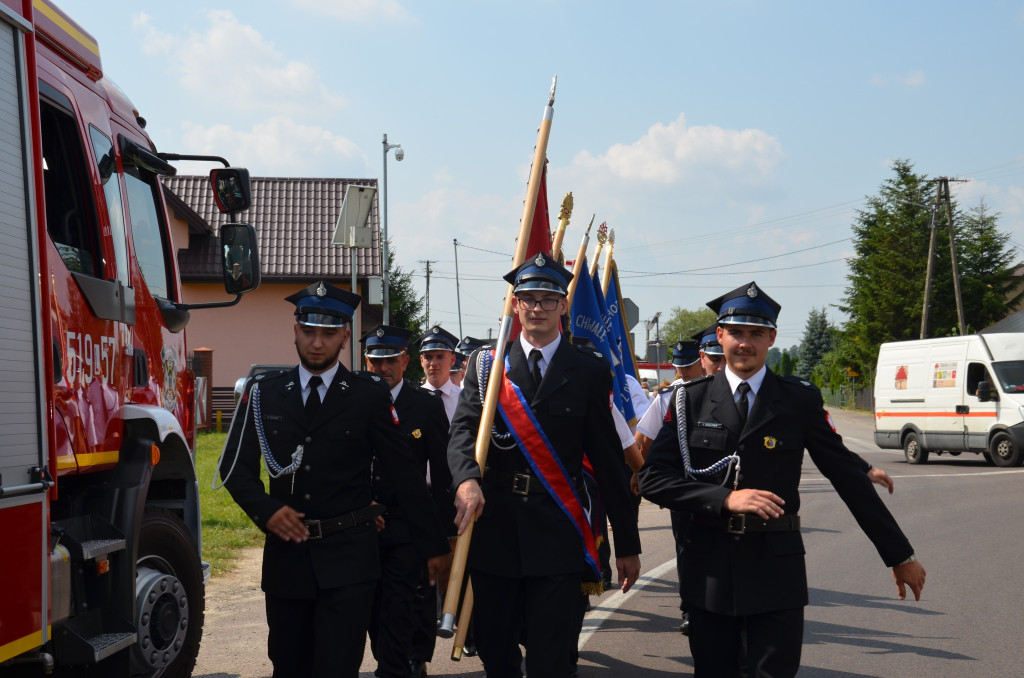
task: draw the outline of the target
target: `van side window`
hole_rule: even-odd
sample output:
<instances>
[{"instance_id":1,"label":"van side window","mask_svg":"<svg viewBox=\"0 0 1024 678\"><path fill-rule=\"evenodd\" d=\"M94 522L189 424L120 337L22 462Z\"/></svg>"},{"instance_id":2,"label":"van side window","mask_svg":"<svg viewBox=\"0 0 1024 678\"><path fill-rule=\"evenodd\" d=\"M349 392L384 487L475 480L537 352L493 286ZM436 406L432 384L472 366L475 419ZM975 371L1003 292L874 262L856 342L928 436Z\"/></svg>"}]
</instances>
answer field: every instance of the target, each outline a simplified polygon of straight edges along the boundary
<instances>
[{"instance_id":1,"label":"van side window","mask_svg":"<svg viewBox=\"0 0 1024 678\"><path fill-rule=\"evenodd\" d=\"M993 382L985 365L981 363L970 363L968 366L966 387L968 396L977 396L978 385L983 381Z\"/></svg>"},{"instance_id":2,"label":"van side window","mask_svg":"<svg viewBox=\"0 0 1024 678\"><path fill-rule=\"evenodd\" d=\"M123 209L115 155L111 139L90 124L89 131L107 206L111 236L113 242L117 271L117 279L125 285L129 285L126 237Z\"/></svg>"},{"instance_id":3,"label":"van side window","mask_svg":"<svg viewBox=\"0 0 1024 678\"><path fill-rule=\"evenodd\" d=\"M170 251L162 224L158 215L154 185L146 182L142 172L133 167L126 166L124 175L135 255L151 295L168 299L168 289L174 289L168 282L168 265L166 259L166 252Z\"/></svg>"},{"instance_id":4,"label":"van side window","mask_svg":"<svg viewBox=\"0 0 1024 678\"><path fill-rule=\"evenodd\" d=\"M99 278L104 278L104 265L97 217L91 191L91 182L83 146L74 118L46 100L40 100L40 108L44 171L45 215L48 233L68 270Z\"/></svg>"}]
</instances>

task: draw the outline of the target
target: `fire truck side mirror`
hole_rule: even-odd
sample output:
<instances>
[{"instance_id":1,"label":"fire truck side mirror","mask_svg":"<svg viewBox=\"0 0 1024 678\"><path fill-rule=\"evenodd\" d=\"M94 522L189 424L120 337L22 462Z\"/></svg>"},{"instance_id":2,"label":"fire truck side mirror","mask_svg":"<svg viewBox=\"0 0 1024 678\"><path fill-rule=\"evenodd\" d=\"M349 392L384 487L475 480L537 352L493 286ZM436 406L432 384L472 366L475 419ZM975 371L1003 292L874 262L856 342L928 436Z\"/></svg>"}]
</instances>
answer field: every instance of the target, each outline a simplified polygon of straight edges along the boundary
<instances>
[{"instance_id":1,"label":"fire truck side mirror","mask_svg":"<svg viewBox=\"0 0 1024 678\"><path fill-rule=\"evenodd\" d=\"M251 184L248 169L239 167L225 167L211 170L210 177L216 204L220 211L227 214L233 214L248 209L251 205Z\"/></svg>"},{"instance_id":2,"label":"fire truck side mirror","mask_svg":"<svg viewBox=\"0 0 1024 678\"><path fill-rule=\"evenodd\" d=\"M224 224L220 229L225 287L227 293L240 294L256 289L260 284L261 276L257 238L254 227L249 224Z\"/></svg>"}]
</instances>

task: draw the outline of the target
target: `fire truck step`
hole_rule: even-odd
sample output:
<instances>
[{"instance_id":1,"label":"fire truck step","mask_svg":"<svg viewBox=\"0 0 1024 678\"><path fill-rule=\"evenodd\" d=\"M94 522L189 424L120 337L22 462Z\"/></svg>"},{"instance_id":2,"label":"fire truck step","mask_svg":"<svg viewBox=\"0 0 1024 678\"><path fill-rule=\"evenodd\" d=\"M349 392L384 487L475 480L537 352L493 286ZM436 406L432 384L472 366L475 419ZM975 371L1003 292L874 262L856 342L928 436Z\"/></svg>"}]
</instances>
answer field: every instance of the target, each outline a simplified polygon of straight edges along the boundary
<instances>
[{"instance_id":1,"label":"fire truck step","mask_svg":"<svg viewBox=\"0 0 1024 678\"><path fill-rule=\"evenodd\" d=\"M79 664L95 664L133 645L137 641L138 635L129 623L108 612L99 610L91 610L83 614L73 617L54 634L54 642L62 663Z\"/></svg>"}]
</instances>

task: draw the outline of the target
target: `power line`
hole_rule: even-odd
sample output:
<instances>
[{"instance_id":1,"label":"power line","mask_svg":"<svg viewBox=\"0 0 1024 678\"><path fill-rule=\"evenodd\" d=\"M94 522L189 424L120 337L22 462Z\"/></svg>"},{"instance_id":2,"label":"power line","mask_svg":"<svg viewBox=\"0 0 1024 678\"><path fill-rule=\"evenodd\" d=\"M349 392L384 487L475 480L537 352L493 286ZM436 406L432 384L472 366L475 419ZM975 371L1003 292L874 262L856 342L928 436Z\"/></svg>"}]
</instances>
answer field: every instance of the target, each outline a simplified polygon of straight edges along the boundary
<instances>
[{"instance_id":1,"label":"power line","mask_svg":"<svg viewBox=\"0 0 1024 678\"><path fill-rule=\"evenodd\" d=\"M668 275L693 274L697 272L715 269L728 268L743 264L763 261L792 255L852 240L848 237L842 239L802 249L770 256L762 257L742 261L699 268L667 272L640 272L628 271L635 275L623 276L623 278L646 277L652 277ZM793 268L799 268L804 266L794 266ZM620 271L620 273L626 273L627 271Z\"/></svg>"}]
</instances>

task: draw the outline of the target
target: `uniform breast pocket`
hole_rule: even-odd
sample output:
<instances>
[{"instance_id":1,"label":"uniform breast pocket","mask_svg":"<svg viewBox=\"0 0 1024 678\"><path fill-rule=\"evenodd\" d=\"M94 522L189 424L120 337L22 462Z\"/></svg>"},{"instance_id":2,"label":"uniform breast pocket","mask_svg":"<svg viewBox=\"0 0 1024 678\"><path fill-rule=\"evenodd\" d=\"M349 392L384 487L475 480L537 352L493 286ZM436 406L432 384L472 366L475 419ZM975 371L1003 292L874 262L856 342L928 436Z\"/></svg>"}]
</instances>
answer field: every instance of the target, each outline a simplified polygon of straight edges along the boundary
<instances>
[{"instance_id":1,"label":"uniform breast pocket","mask_svg":"<svg viewBox=\"0 0 1024 678\"><path fill-rule=\"evenodd\" d=\"M293 438L295 434L295 428L293 424L281 417L266 416L263 420L263 427L264 433L268 439L279 440L285 440Z\"/></svg>"},{"instance_id":2,"label":"uniform breast pocket","mask_svg":"<svg viewBox=\"0 0 1024 678\"><path fill-rule=\"evenodd\" d=\"M553 399L548 405L548 413L553 416L564 417L584 417L586 408L584 404L577 401L566 399Z\"/></svg>"},{"instance_id":3,"label":"uniform breast pocket","mask_svg":"<svg viewBox=\"0 0 1024 678\"><path fill-rule=\"evenodd\" d=\"M725 451L728 443L728 432L723 429L718 429L702 428L698 427L689 434L689 444L691 449L697 448L718 451Z\"/></svg>"},{"instance_id":4,"label":"uniform breast pocket","mask_svg":"<svg viewBox=\"0 0 1024 678\"><path fill-rule=\"evenodd\" d=\"M352 419L338 418L331 421L328 426L328 435L330 440L335 441L341 441L350 440L361 436L365 425Z\"/></svg>"}]
</instances>

